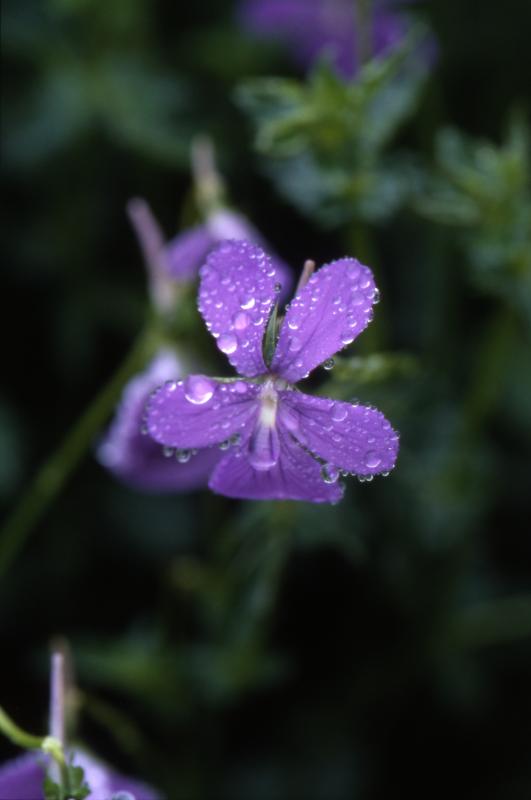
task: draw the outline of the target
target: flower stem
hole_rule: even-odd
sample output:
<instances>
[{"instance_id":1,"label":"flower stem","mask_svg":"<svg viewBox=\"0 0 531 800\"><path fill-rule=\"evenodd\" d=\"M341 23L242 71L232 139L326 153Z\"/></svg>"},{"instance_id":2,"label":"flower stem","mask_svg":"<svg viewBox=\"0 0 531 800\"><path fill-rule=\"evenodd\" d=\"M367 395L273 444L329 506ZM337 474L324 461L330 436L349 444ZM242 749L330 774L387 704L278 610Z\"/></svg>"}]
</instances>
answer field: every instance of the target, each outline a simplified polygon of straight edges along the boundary
<instances>
[{"instance_id":1,"label":"flower stem","mask_svg":"<svg viewBox=\"0 0 531 800\"><path fill-rule=\"evenodd\" d=\"M149 324L138 337L125 359L114 375L81 416L54 453L38 472L8 519L0 535L0 577L5 573L23 546L30 533L62 490L68 478L73 472L90 446L96 434L101 428L114 407L127 380L141 368L152 352L154 339Z\"/></svg>"},{"instance_id":2,"label":"flower stem","mask_svg":"<svg viewBox=\"0 0 531 800\"><path fill-rule=\"evenodd\" d=\"M39 749L48 754L61 766L65 764L65 761L61 742L51 736L46 736L42 737L30 734L19 727L7 714L1 706L0 709L0 730L13 744L26 749Z\"/></svg>"}]
</instances>

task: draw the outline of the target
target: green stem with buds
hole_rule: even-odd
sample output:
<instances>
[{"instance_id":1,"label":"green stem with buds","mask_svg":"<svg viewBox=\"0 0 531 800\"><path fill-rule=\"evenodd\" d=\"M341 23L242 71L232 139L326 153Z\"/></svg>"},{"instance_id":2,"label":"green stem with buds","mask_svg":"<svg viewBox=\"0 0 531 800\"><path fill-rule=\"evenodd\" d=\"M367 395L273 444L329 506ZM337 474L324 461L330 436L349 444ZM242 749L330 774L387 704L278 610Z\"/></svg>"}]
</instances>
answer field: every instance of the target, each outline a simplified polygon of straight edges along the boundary
<instances>
[{"instance_id":1,"label":"green stem with buds","mask_svg":"<svg viewBox=\"0 0 531 800\"><path fill-rule=\"evenodd\" d=\"M45 736L43 737L30 734L19 727L7 714L1 706L0 708L0 730L13 744L26 749L37 749L51 756L61 769L65 766L65 758L61 742L57 739L51 736Z\"/></svg>"}]
</instances>

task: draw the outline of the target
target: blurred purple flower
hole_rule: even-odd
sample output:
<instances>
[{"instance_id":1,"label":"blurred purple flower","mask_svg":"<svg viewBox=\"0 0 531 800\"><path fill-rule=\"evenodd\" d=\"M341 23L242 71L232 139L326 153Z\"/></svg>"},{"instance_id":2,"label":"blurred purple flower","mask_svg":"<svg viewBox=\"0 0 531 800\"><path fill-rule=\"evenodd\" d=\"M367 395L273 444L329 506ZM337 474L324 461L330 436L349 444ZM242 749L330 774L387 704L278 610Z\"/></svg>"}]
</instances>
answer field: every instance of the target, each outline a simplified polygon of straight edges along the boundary
<instances>
[{"instance_id":1,"label":"blurred purple flower","mask_svg":"<svg viewBox=\"0 0 531 800\"><path fill-rule=\"evenodd\" d=\"M120 800L159 800L160 795L151 787L116 773L101 762L78 750L74 755L74 764L83 768L86 780L92 792L87 796L87 800L110 800L114 797L120 797ZM45 775L45 758L39 754L29 753L0 766L0 800L44 800L43 783Z\"/></svg>"},{"instance_id":2,"label":"blurred purple flower","mask_svg":"<svg viewBox=\"0 0 531 800\"><path fill-rule=\"evenodd\" d=\"M130 201L128 205L128 212L143 251L146 263L148 267L155 304L160 307L161 303L157 298L162 298L163 307L168 305L172 302L171 293L179 283L195 280L210 251L221 241L230 239L251 241L261 246L265 245L264 239L256 228L242 215L223 207L211 212L205 222L182 232L166 243L162 232L146 201L138 198ZM291 269L280 259L274 256L275 266L286 287L290 284Z\"/></svg>"},{"instance_id":3,"label":"blurred purple flower","mask_svg":"<svg viewBox=\"0 0 531 800\"><path fill-rule=\"evenodd\" d=\"M367 5L370 9L366 32L360 32L360 21L355 0L243 0L241 7L241 19L244 26L256 34L278 38L286 43L302 66L309 67L325 52L330 56L339 73L347 78L353 77L361 67L362 57L360 43L366 36L366 46L371 56L383 56L403 42L411 27L409 18L400 11L400 4L392 0L375 0Z\"/></svg>"},{"instance_id":4,"label":"blurred purple flower","mask_svg":"<svg viewBox=\"0 0 531 800\"><path fill-rule=\"evenodd\" d=\"M146 408L146 423L153 440L179 451L193 449L209 452L214 446L226 451L211 476L208 486L218 493L235 498L307 500L313 502L337 502L342 496L338 475L351 473L365 479L394 468L399 438L383 415L371 407L309 396L297 390L295 384L349 343L369 324L377 294L371 270L349 257L327 264L313 275L288 306L269 365L264 361L263 344L268 322L280 290L276 269L271 259L258 247L247 242L228 241L211 253L201 272L199 309L219 348L245 380L222 381L195 374L182 381L167 382L153 393Z\"/></svg>"},{"instance_id":5,"label":"blurred purple flower","mask_svg":"<svg viewBox=\"0 0 531 800\"><path fill-rule=\"evenodd\" d=\"M168 349L159 352L144 371L133 378L125 388L113 421L97 451L98 460L122 481L135 488L155 492L185 491L206 485L208 478L221 454L212 450L204 450L192 459L190 454L179 454L180 462L173 457L165 456L161 447L148 436L142 433L142 420L144 408L151 391L163 381L178 378L184 370L173 352Z\"/></svg>"}]
</instances>

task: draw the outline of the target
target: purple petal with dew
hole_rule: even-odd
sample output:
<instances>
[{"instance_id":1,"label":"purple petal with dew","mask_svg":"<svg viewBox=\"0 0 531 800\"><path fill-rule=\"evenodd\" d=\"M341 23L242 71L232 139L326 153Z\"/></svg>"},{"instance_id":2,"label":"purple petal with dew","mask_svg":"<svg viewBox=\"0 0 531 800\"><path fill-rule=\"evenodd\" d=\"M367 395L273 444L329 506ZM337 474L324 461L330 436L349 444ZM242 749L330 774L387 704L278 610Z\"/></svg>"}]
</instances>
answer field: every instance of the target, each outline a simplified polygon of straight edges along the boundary
<instances>
[{"instance_id":1,"label":"purple petal with dew","mask_svg":"<svg viewBox=\"0 0 531 800\"><path fill-rule=\"evenodd\" d=\"M279 277L270 257L259 247L248 242L231 240L221 243L209 256L200 273L199 309L220 350L227 355L230 362L241 375L252 377L266 372L262 351L262 343L269 316L281 289Z\"/></svg>"},{"instance_id":2,"label":"purple petal with dew","mask_svg":"<svg viewBox=\"0 0 531 800\"><path fill-rule=\"evenodd\" d=\"M275 455L276 463L269 467L257 469L252 466L256 454L251 451L253 438L248 438L241 447L236 448L225 456L215 469L209 481L210 488L218 493L232 498L265 500L265 499L306 501L314 503L337 503L343 495L342 486L327 484L322 477L320 464L294 440L288 430L279 425L277 430L278 450Z\"/></svg>"},{"instance_id":3,"label":"purple petal with dew","mask_svg":"<svg viewBox=\"0 0 531 800\"><path fill-rule=\"evenodd\" d=\"M337 469L361 476L369 476L389 472L395 466L399 445L399 436L381 412L369 406L355 405L326 398L314 397L295 391L284 391L280 393L279 412L279 422L290 429L294 436L303 446L327 463L329 477L337 479Z\"/></svg>"},{"instance_id":4,"label":"purple petal with dew","mask_svg":"<svg viewBox=\"0 0 531 800\"><path fill-rule=\"evenodd\" d=\"M43 800L43 789L44 769L41 757L34 753L29 753L7 762L0 767L0 799L5 800Z\"/></svg>"},{"instance_id":5,"label":"purple petal with dew","mask_svg":"<svg viewBox=\"0 0 531 800\"><path fill-rule=\"evenodd\" d=\"M353 258L345 258L327 264L317 271L290 304L281 327L278 341L272 364L272 370L293 383L307 376L309 372L349 344L365 329L372 317L372 305L379 299L371 270Z\"/></svg>"},{"instance_id":6,"label":"purple petal with dew","mask_svg":"<svg viewBox=\"0 0 531 800\"><path fill-rule=\"evenodd\" d=\"M265 251L269 253L275 269L278 282L282 283L282 289L278 299L283 300L292 283L292 270L283 260L273 253L262 235L246 217L229 209L221 208L211 214L207 220L206 224L213 238L218 242L229 239L236 240L246 240L257 245Z\"/></svg>"},{"instance_id":7,"label":"purple petal with dew","mask_svg":"<svg viewBox=\"0 0 531 800\"><path fill-rule=\"evenodd\" d=\"M182 459L182 463L175 458L165 457L161 447L142 431L144 410L151 392L164 380L178 378L183 370L173 351L162 350L153 360L145 371L131 380L125 388L113 421L97 450L97 457L100 463L126 484L141 490L155 492L179 492L206 486L208 478L220 455L217 450L205 450L193 457L180 454L176 455Z\"/></svg>"},{"instance_id":8,"label":"purple petal with dew","mask_svg":"<svg viewBox=\"0 0 531 800\"><path fill-rule=\"evenodd\" d=\"M164 250L166 268L169 275L174 279L180 281L191 281L196 279L200 268L215 243L215 241L206 225L198 225L179 234L167 244Z\"/></svg>"},{"instance_id":9,"label":"purple petal with dew","mask_svg":"<svg viewBox=\"0 0 531 800\"><path fill-rule=\"evenodd\" d=\"M154 440L167 447L176 448L180 451L210 447L246 435L248 426L254 421L258 408L256 401L259 389L253 384L242 381L227 383L220 382L201 375L191 375L183 381L169 381L152 393L147 405L145 420L149 433Z\"/></svg>"}]
</instances>

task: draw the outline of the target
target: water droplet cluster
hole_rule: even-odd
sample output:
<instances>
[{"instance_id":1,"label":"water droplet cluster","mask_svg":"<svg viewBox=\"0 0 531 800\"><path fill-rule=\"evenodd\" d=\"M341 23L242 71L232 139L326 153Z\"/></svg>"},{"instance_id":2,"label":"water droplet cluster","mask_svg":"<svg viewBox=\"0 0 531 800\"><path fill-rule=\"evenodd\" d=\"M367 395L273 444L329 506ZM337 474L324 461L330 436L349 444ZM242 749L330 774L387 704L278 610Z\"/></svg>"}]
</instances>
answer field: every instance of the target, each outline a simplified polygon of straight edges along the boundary
<instances>
[{"instance_id":1,"label":"water droplet cluster","mask_svg":"<svg viewBox=\"0 0 531 800\"><path fill-rule=\"evenodd\" d=\"M211 253L201 271L201 282L199 296L199 309L221 352L227 355L230 362L240 373L250 377L258 375L265 371L262 353L262 342L268 318L277 299L278 279L272 260L257 246L245 241L225 241Z\"/></svg>"}]
</instances>

